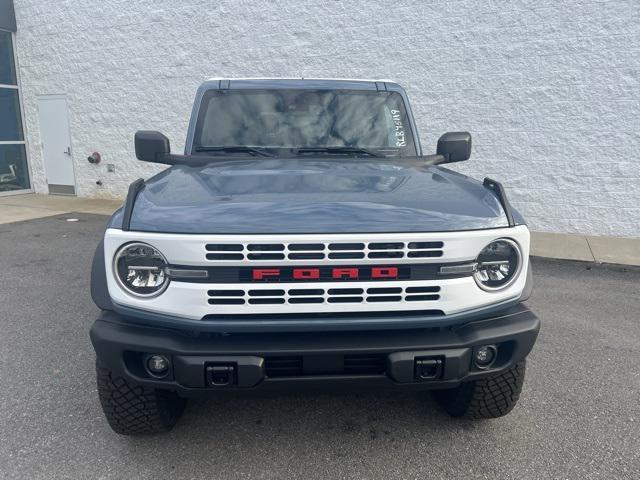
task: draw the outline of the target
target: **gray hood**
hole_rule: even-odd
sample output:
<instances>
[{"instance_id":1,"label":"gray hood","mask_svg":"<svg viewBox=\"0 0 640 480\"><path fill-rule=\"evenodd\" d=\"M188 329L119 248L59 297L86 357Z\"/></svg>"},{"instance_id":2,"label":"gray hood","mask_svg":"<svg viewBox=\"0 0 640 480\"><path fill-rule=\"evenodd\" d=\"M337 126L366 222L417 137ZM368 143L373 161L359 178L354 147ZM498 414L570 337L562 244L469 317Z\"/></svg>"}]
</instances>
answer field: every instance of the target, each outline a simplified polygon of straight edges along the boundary
<instances>
[{"instance_id":1,"label":"gray hood","mask_svg":"<svg viewBox=\"0 0 640 480\"><path fill-rule=\"evenodd\" d=\"M200 167L174 166L151 178L139 194L131 217L131 230L155 232L219 234L324 233L391 232L423 232L485 229L508 226L507 218L496 196L476 180L443 168L382 160L355 159L323 160L269 159L225 160ZM119 211L112 220L112 225L121 225L122 217Z\"/></svg>"}]
</instances>

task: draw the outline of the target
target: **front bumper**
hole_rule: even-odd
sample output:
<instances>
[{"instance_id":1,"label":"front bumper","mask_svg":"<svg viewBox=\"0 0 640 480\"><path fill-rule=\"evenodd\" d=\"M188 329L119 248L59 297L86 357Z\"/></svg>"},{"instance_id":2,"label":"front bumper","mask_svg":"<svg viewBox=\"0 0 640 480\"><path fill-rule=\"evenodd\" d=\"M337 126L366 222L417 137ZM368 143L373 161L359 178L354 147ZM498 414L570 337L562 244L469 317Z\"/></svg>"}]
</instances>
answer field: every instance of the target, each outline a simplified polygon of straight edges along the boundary
<instances>
[{"instance_id":1,"label":"front bumper","mask_svg":"<svg viewBox=\"0 0 640 480\"><path fill-rule=\"evenodd\" d=\"M115 312L104 311L91 329L91 338L99 363L132 382L152 387L176 391L182 397L202 397L228 390L254 390L265 391L282 388L335 387L419 389L451 388L461 383L511 368L531 351L540 327L539 319L520 303L496 316L450 327L395 331L234 334L227 335L213 334L192 335L168 329L132 324ZM495 363L488 369L478 369L472 362L473 348L482 345L497 345L498 353ZM171 367L164 378L154 378L144 367L149 354L161 354L170 359ZM227 384L213 384L211 371L218 367L231 369ZM432 370L422 371L419 361L425 361L434 366Z\"/></svg>"}]
</instances>

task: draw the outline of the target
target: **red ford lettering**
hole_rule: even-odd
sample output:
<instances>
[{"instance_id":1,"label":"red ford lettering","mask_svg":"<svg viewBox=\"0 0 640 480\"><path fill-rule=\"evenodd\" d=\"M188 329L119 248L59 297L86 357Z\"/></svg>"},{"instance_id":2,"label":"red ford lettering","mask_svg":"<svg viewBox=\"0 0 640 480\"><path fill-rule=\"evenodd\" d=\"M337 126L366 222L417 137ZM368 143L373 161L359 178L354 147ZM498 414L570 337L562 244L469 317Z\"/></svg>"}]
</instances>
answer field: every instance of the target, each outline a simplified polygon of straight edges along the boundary
<instances>
[{"instance_id":1,"label":"red ford lettering","mask_svg":"<svg viewBox=\"0 0 640 480\"><path fill-rule=\"evenodd\" d=\"M320 269L314 268L308 269L293 269L293 278L296 280L320 279Z\"/></svg>"},{"instance_id":2,"label":"red ford lettering","mask_svg":"<svg viewBox=\"0 0 640 480\"><path fill-rule=\"evenodd\" d=\"M359 268L333 268L332 273L332 279L359 279Z\"/></svg>"},{"instance_id":3,"label":"red ford lettering","mask_svg":"<svg viewBox=\"0 0 640 480\"><path fill-rule=\"evenodd\" d=\"M366 267L362 268L356 267L308 268L267 268L261 269L257 268L252 270L252 279L255 281L303 281L309 280L330 281L343 281L367 279L376 280L393 279L397 279L399 274L399 268L394 266L387 267Z\"/></svg>"},{"instance_id":4,"label":"red ford lettering","mask_svg":"<svg viewBox=\"0 0 640 480\"><path fill-rule=\"evenodd\" d=\"M373 267L371 271L371 278L398 278L398 267Z\"/></svg>"},{"instance_id":5,"label":"red ford lettering","mask_svg":"<svg viewBox=\"0 0 640 480\"><path fill-rule=\"evenodd\" d=\"M252 275L254 280L262 280L266 279L270 277L280 277L280 269L253 269Z\"/></svg>"}]
</instances>

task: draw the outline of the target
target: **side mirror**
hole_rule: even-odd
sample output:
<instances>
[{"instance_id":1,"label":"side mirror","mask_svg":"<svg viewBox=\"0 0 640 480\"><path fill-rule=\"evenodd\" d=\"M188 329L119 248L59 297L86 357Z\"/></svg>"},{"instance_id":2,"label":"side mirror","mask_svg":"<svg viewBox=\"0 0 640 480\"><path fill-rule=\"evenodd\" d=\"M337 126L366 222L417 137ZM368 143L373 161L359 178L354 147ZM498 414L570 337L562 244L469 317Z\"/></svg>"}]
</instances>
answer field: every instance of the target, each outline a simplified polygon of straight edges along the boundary
<instances>
[{"instance_id":1,"label":"side mirror","mask_svg":"<svg viewBox=\"0 0 640 480\"><path fill-rule=\"evenodd\" d=\"M471 150L472 142L470 132L449 132L442 135L439 139L437 145L437 154L443 156L445 160L440 163L450 163L468 160L471 155Z\"/></svg>"},{"instance_id":2,"label":"side mirror","mask_svg":"<svg viewBox=\"0 0 640 480\"><path fill-rule=\"evenodd\" d=\"M135 133L135 141L134 139L136 156L139 160L151 162L163 163L163 157L164 157L170 154L170 143L168 138L160 132L154 131L139 131Z\"/></svg>"}]
</instances>

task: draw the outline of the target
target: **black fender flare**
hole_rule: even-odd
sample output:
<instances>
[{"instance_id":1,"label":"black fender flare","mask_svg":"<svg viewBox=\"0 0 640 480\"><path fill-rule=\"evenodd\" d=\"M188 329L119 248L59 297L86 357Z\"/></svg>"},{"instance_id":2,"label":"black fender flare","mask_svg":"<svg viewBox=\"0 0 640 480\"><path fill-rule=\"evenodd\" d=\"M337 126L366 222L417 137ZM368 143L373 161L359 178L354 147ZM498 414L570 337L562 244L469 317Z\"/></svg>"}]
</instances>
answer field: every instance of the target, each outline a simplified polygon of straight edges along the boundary
<instances>
[{"instance_id":1,"label":"black fender flare","mask_svg":"<svg viewBox=\"0 0 640 480\"><path fill-rule=\"evenodd\" d=\"M107 284L105 263L104 256L104 240L101 240L96 249L93 257L91 273L91 279L90 283L91 287L91 297L96 305L103 310L108 310L113 311L114 309L108 290Z\"/></svg>"},{"instance_id":2,"label":"black fender flare","mask_svg":"<svg viewBox=\"0 0 640 480\"><path fill-rule=\"evenodd\" d=\"M531 261L529 258L528 264L526 282L523 291L519 300L521 301L525 301L529 299L532 293L533 289L533 277Z\"/></svg>"}]
</instances>

